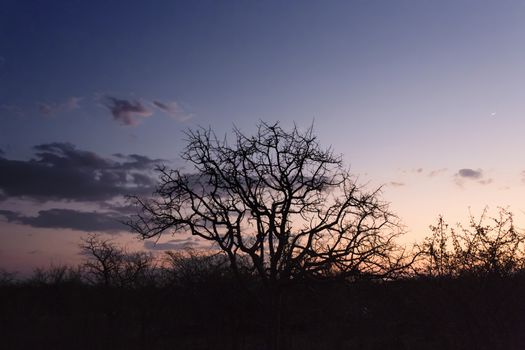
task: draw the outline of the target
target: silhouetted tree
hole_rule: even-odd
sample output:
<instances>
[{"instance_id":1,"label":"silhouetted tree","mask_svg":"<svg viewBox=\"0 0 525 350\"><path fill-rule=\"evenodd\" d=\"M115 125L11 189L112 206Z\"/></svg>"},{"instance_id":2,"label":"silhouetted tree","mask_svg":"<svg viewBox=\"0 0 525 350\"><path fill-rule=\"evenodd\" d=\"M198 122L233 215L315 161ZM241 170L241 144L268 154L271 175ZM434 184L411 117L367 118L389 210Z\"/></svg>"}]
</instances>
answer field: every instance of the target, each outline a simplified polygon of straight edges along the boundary
<instances>
[{"instance_id":1,"label":"silhouetted tree","mask_svg":"<svg viewBox=\"0 0 525 350\"><path fill-rule=\"evenodd\" d=\"M88 257L83 266L86 273L86 277L91 283L105 285L103 286L135 287L148 282L149 279L153 278L154 259L151 253L141 251L133 252L127 252L112 241L108 239L103 239L100 235L92 234L83 239L81 246L82 253Z\"/></svg>"},{"instance_id":2,"label":"silhouetted tree","mask_svg":"<svg viewBox=\"0 0 525 350\"><path fill-rule=\"evenodd\" d=\"M255 273L269 290L273 329L274 349L279 338L282 294L285 286L295 279L389 277L405 268L404 253L393 241L401 233L396 218L389 210L387 204L381 201L379 189L369 192L357 184L354 177L343 167L342 158L330 149L321 148L311 128L303 132L295 127L290 131L283 130L278 124L259 123L256 135L248 136L234 128L234 142L218 138L210 129L200 129L187 132L187 145L181 156L192 166L187 172L159 167L160 182L153 197L149 199L133 198L142 211L128 223L143 238L158 237L164 233L189 233L212 242L227 255L232 269L238 275L245 266ZM239 264L247 258L250 264Z\"/></svg>"}]
</instances>

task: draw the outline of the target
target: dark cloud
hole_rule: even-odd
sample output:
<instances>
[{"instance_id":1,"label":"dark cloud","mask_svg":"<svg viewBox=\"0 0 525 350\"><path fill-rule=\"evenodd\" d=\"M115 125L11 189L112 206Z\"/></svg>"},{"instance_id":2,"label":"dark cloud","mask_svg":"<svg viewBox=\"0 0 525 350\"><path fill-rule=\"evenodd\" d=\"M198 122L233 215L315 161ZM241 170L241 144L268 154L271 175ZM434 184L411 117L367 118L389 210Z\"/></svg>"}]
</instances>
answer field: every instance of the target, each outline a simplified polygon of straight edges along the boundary
<instances>
[{"instance_id":1,"label":"dark cloud","mask_svg":"<svg viewBox=\"0 0 525 350\"><path fill-rule=\"evenodd\" d=\"M102 101L102 102L110 111L114 119L122 124L122 125L131 126L137 125L139 122L139 118L148 117L152 115L152 111L145 107L140 101L136 100L132 100L120 99L113 97L109 96L105 96Z\"/></svg>"},{"instance_id":2,"label":"dark cloud","mask_svg":"<svg viewBox=\"0 0 525 350\"><path fill-rule=\"evenodd\" d=\"M480 169L476 170L468 168L463 168L458 171L457 176L461 177L462 178L473 179L478 180L476 179L481 179L483 176L483 171Z\"/></svg>"},{"instance_id":3,"label":"dark cloud","mask_svg":"<svg viewBox=\"0 0 525 350\"><path fill-rule=\"evenodd\" d=\"M16 212L8 210L0 210L0 216L3 216L9 222L15 221L18 217L19 216Z\"/></svg>"},{"instance_id":4,"label":"dark cloud","mask_svg":"<svg viewBox=\"0 0 525 350\"><path fill-rule=\"evenodd\" d=\"M150 171L157 164L163 163L161 159L153 159L135 154L127 156L120 154L114 159L101 157L95 153L78 149L70 143L52 143L35 146L35 158L27 161L13 160L0 157L0 193L7 197L13 197L43 200L101 201L111 199L117 196L129 194L143 194L152 192L155 181Z\"/></svg>"},{"instance_id":5,"label":"dark cloud","mask_svg":"<svg viewBox=\"0 0 525 350\"><path fill-rule=\"evenodd\" d=\"M7 210L0 210L0 215L5 217L8 222L31 226L31 227L40 228L71 229L88 232L108 232L127 231L127 226L123 223L128 219L120 214L105 212L86 212L68 209L50 209L39 211L37 216L24 216L19 213Z\"/></svg>"}]
</instances>

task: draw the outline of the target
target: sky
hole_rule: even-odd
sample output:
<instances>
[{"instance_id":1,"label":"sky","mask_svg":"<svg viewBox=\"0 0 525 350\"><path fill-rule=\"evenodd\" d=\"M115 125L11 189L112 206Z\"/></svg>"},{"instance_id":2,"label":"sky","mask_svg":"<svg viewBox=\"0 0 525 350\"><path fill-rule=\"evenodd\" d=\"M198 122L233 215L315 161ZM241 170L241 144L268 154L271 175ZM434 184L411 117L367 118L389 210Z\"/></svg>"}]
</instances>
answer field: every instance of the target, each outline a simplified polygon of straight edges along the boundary
<instances>
[{"instance_id":1,"label":"sky","mask_svg":"<svg viewBox=\"0 0 525 350\"><path fill-rule=\"evenodd\" d=\"M259 121L280 122L284 128L313 126L322 146L332 146L361 183L372 189L382 185L382 196L406 226L405 242L422 240L441 213L450 224L467 221L469 214L480 215L486 205L492 213L499 207L509 208L525 224L525 193L525 83L525 2L472 0L226 1L47 1L3 0L0 4L0 268L23 272L52 264L77 263L81 258L78 247L81 238L94 231L104 234L132 249L179 249L200 244L191 238L175 236L158 245L141 241L119 223L132 213L122 197L129 192L147 196L155 186L154 165L167 164L175 168L184 166L179 156L184 146L184 130L208 126L221 136L235 127L250 135Z\"/></svg>"}]
</instances>

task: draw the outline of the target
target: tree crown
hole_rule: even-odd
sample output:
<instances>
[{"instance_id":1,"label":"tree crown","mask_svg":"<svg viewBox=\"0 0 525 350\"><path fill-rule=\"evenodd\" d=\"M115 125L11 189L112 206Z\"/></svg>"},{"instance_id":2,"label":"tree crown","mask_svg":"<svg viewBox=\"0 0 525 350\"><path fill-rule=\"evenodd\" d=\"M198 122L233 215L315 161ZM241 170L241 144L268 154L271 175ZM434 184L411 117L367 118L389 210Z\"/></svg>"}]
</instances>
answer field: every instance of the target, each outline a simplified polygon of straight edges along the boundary
<instances>
[{"instance_id":1,"label":"tree crown","mask_svg":"<svg viewBox=\"0 0 525 350\"><path fill-rule=\"evenodd\" d=\"M334 154L332 148L322 149L311 127L304 132L295 127L290 131L283 130L278 123L272 124L260 123L254 136L247 136L235 128L233 142L219 138L208 128L187 131L187 145L181 156L193 167L190 173L159 166L160 182L153 197L149 199L133 198L142 211L130 222L130 227L144 238L157 237L165 232L187 232L212 242L227 255L234 270L248 265L237 263L249 259L249 267L265 281L286 280L303 277L378 275L384 276L400 270L404 256L394 240L401 233L395 216L388 210L388 205L380 200L380 189L368 192L356 184L355 179L343 165L342 157Z\"/></svg>"}]
</instances>

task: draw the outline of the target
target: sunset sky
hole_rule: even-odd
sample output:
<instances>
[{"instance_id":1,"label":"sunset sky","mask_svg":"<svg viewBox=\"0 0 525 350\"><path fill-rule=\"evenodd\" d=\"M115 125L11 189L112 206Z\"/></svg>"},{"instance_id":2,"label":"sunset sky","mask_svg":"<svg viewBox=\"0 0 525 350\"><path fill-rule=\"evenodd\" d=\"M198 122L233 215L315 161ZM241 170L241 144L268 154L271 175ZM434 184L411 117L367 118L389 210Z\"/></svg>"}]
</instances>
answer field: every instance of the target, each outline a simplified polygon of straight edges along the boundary
<instances>
[{"instance_id":1,"label":"sunset sky","mask_svg":"<svg viewBox=\"0 0 525 350\"><path fill-rule=\"evenodd\" d=\"M210 127L221 136L235 126L250 135L259 120L307 129L312 123L322 145L332 146L362 183L372 188L383 185L383 197L405 223L407 243L422 239L441 213L451 224L468 219L469 211L478 216L486 205L494 213L498 206L510 208L525 227L525 1L442 0L258 1L41 1L3 0L0 5L0 268L25 272L39 266L77 262L79 238L91 232L101 232L134 249L177 249L199 243L182 237L167 237L161 245L139 241L118 222L131 213L121 196L131 192L148 196L155 184L151 169L160 162L175 167L184 166L178 156L184 146L184 130L199 126Z\"/></svg>"}]
</instances>

